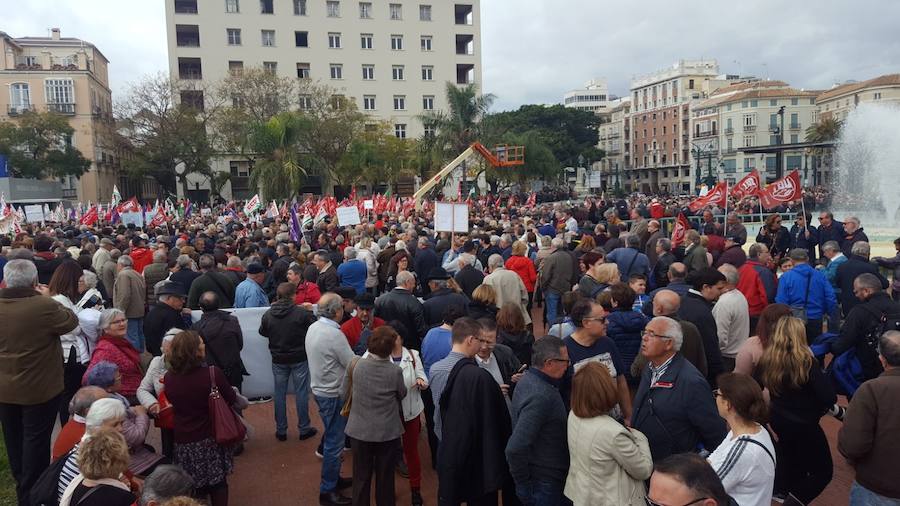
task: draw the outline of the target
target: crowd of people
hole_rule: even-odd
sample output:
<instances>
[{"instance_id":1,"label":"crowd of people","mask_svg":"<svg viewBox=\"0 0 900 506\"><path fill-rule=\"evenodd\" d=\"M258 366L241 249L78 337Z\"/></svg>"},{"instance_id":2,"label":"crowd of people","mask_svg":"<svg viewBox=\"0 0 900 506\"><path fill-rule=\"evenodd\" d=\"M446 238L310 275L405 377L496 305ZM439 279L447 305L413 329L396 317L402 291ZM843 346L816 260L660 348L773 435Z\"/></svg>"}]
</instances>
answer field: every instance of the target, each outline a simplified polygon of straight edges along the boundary
<instances>
[{"instance_id":1,"label":"crowd of people","mask_svg":"<svg viewBox=\"0 0 900 506\"><path fill-rule=\"evenodd\" d=\"M324 505L396 504L395 472L407 478L412 505L732 505L809 504L832 481L833 456L819 419L827 415L843 421L836 447L857 473L848 499L853 505L900 504L900 491L891 463L900 453L900 303L896 302L900 256L874 258L859 219L819 211L817 227L809 214L799 213L789 229L780 214L769 215L753 241L737 213L705 208L681 240L669 237L658 219L681 207L680 199L637 195L627 199L473 208L468 233L437 232L432 212L385 213L344 228L328 217L293 235L288 220L249 218L215 209L148 229L113 224L46 223L0 239L0 419L20 505L181 505L199 498L215 506L227 505L234 461L254 440L222 436L251 404L242 393L246 369L239 308L265 308L258 331L271 354L273 428L255 427L255 436L289 440L288 387L292 386L298 440L316 439L321 468L318 502ZM423 492L422 465L436 469L436 497ZM353 476L341 476L341 463L349 447ZM159 429L159 446L148 445L150 432ZM880 270L893 270L891 283Z\"/></svg>"}]
</instances>

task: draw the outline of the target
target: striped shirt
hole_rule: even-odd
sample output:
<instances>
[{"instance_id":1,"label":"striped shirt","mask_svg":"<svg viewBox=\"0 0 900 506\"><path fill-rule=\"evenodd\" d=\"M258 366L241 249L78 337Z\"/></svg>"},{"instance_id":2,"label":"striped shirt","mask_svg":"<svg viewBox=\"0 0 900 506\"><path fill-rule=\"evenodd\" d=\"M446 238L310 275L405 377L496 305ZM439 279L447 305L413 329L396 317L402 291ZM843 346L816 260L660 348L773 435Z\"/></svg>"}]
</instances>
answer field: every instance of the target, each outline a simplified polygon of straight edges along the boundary
<instances>
[{"instance_id":1,"label":"striped shirt","mask_svg":"<svg viewBox=\"0 0 900 506\"><path fill-rule=\"evenodd\" d=\"M433 364L429 371L429 381L430 389L434 405L434 425L435 435L441 440L441 432L440 399L449 378L450 373L457 362L467 357L463 353L451 351L446 357Z\"/></svg>"},{"instance_id":2,"label":"striped shirt","mask_svg":"<svg viewBox=\"0 0 900 506\"><path fill-rule=\"evenodd\" d=\"M673 354L664 363L657 367L651 362L649 364L651 375L651 379L650 384L651 388L657 383L664 374L671 363L675 355Z\"/></svg>"},{"instance_id":3,"label":"striped shirt","mask_svg":"<svg viewBox=\"0 0 900 506\"><path fill-rule=\"evenodd\" d=\"M63 494L70 483L79 475L80 471L78 465L78 452L79 444L76 444L66 458L66 461L60 473L58 487L58 500L61 500Z\"/></svg>"},{"instance_id":4,"label":"striped shirt","mask_svg":"<svg viewBox=\"0 0 900 506\"><path fill-rule=\"evenodd\" d=\"M756 434L746 434L736 437L731 431L719 446L708 457L709 462L721 480L726 491L740 506L767 506L771 505L775 473L775 450L769 434L764 428L760 427Z\"/></svg>"}]
</instances>

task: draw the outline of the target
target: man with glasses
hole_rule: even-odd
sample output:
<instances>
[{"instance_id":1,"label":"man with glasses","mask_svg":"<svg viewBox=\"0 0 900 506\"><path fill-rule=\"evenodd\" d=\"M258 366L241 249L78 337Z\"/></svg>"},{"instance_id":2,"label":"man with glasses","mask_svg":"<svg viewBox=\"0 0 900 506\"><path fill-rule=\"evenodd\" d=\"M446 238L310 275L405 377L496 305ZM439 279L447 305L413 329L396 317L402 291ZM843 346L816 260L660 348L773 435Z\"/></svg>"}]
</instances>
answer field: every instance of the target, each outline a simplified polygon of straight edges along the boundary
<instances>
[{"instance_id":1,"label":"man with glasses","mask_svg":"<svg viewBox=\"0 0 900 506\"><path fill-rule=\"evenodd\" d=\"M532 367L527 370L517 385L512 405L513 430L506 447L505 453L516 488L516 494L525 506L557 506L562 504L564 488L569 466L567 434L567 411L559 391L560 382L567 370L570 362L566 346L561 339L549 335L535 342L532 354Z\"/></svg>"},{"instance_id":2,"label":"man with glasses","mask_svg":"<svg viewBox=\"0 0 900 506\"><path fill-rule=\"evenodd\" d=\"M862 227L859 218L852 216L846 216L844 223L844 234L841 240L841 247L844 254L850 257L852 248L855 243L860 242L868 243L869 240Z\"/></svg>"},{"instance_id":3,"label":"man with glasses","mask_svg":"<svg viewBox=\"0 0 900 506\"><path fill-rule=\"evenodd\" d=\"M818 231L819 233L819 253L821 258L826 256L824 249L825 244L830 241L835 241L839 247L845 235L843 223L834 220L833 213L825 211L819 213L818 219L819 223Z\"/></svg>"},{"instance_id":4,"label":"man with glasses","mask_svg":"<svg viewBox=\"0 0 900 506\"><path fill-rule=\"evenodd\" d=\"M650 486L646 500L647 506L729 506L737 504L726 492L716 473L703 457L694 454L684 453L669 457L657 463L650 480Z\"/></svg>"},{"instance_id":5,"label":"man with glasses","mask_svg":"<svg viewBox=\"0 0 900 506\"><path fill-rule=\"evenodd\" d=\"M704 376L679 353L683 340L681 327L677 321L667 317L656 317L647 324L642 337L641 353L649 362L642 374L641 381L635 397L632 426L647 435L654 463L671 455L684 452L695 452L701 449L708 451L715 449L725 437L727 431L724 421L719 416L711 390Z\"/></svg>"},{"instance_id":6,"label":"man with glasses","mask_svg":"<svg viewBox=\"0 0 900 506\"><path fill-rule=\"evenodd\" d=\"M500 387L509 406L515 384L523 374L519 372L521 364L512 349L505 345L497 343L497 327L495 319L482 318L477 321L481 326L480 336L478 340L480 344L479 350L475 356L475 360L479 367L488 371Z\"/></svg>"}]
</instances>

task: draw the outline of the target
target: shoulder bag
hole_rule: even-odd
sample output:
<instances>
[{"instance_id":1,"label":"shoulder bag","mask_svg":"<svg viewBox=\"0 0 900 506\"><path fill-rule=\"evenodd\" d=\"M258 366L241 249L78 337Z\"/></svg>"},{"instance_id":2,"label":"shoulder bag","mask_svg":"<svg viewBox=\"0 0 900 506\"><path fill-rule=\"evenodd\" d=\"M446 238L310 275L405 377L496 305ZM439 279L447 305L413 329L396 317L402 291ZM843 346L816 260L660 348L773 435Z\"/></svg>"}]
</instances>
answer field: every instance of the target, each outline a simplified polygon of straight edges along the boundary
<instances>
[{"instance_id":1,"label":"shoulder bag","mask_svg":"<svg viewBox=\"0 0 900 506\"><path fill-rule=\"evenodd\" d=\"M246 435L246 428L238 416L227 403L220 393L216 384L214 372L214 366L208 367L211 386L208 402L209 414L211 421L213 438L217 444L225 446L231 446L242 442Z\"/></svg>"},{"instance_id":2,"label":"shoulder bag","mask_svg":"<svg viewBox=\"0 0 900 506\"><path fill-rule=\"evenodd\" d=\"M348 417L352 406L353 378L353 373L356 365L361 357L358 356L353 358L348 368L348 387L346 396L340 414L344 417Z\"/></svg>"},{"instance_id":3,"label":"shoulder bag","mask_svg":"<svg viewBox=\"0 0 900 506\"><path fill-rule=\"evenodd\" d=\"M807 309L809 297L809 291L811 279L813 272L807 277L807 281L805 293L805 298L804 302L802 306L796 306L792 305L791 310L792 316L801 320L805 323L808 321Z\"/></svg>"}]
</instances>

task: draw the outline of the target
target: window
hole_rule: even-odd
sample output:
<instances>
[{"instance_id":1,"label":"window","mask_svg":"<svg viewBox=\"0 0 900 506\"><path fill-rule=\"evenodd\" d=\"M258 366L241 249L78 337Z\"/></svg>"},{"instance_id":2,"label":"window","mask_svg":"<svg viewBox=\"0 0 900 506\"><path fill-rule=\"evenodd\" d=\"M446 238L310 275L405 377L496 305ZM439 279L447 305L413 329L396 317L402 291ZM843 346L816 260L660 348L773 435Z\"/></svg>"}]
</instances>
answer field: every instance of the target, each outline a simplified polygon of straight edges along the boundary
<instances>
[{"instance_id":1,"label":"window","mask_svg":"<svg viewBox=\"0 0 900 506\"><path fill-rule=\"evenodd\" d=\"M30 86L26 83L13 83L10 87L10 107L17 112L20 112L26 109L30 108L31 103L30 96Z\"/></svg>"},{"instance_id":2,"label":"window","mask_svg":"<svg viewBox=\"0 0 900 506\"><path fill-rule=\"evenodd\" d=\"M751 100L750 103L750 107L754 107L752 108L758 107L758 100Z\"/></svg>"},{"instance_id":3,"label":"window","mask_svg":"<svg viewBox=\"0 0 900 506\"><path fill-rule=\"evenodd\" d=\"M394 110L401 111L406 110L405 95L395 95L393 98L393 104Z\"/></svg>"},{"instance_id":4,"label":"window","mask_svg":"<svg viewBox=\"0 0 900 506\"><path fill-rule=\"evenodd\" d=\"M275 74L277 71L277 62L265 61L263 63L263 67L264 71L270 74Z\"/></svg>"},{"instance_id":5,"label":"window","mask_svg":"<svg viewBox=\"0 0 900 506\"><path fill-rule=\"evenodd\" d=\"M176 24L176 44L180 47L200 47L199 25L186 25ZM63 66L73 65L77 65L77 58L74 54L66 57L63 60Z\"/></svg>"},{"instance_id":6,"label":"window","mask_svg":"<svg viewBox=\"0 0 900 506\"><path fill-rule=\"evenodd\" d=\"M260 4L261 14L274 14L273 0L260 0Z\"/></svg>"},{"instance_id":7,"label":"window","mask_svg":"<svg viewBox=\"0 0 900 506\"><path fill-rule=\"evenodd\" d=\"M330 0L326 2L326 9L328 17L340 17L340 1Z\"/></svg>"},{"instance_id":8,"label":"window","mask_svg":"<svg viewBox=\"0 0 900 506\"><path fill-rule=\"evenodd\" d=\"M791 101L791 105L794 106L798 105L799 103L799 99L797 98L792 98Z\"/></svg>"},{"instance_id":9,"label":"window","mask_svg":"<svg viewBox=\"0 0 900 506\"><path fill-rule=\"evenodd\" d=\"M426 95L424 96L423 97L423 110L433 110L434 108L434 96L432 95Z\"/></svg>"},{"instance_id":10,"label":"window","mask_svg":"<svg viewBox=\"0 0 900 506\"><path fill-rule=\"evenodd\" d=\"M770 103L769 105L772 107L777 107L778 105L778 100L776 99L772 99L769 101Z\"/></svg>"},{"instance_id":11,"label":"window","mask_svg":"<svg viewBox=\"0 0 900 506\"><path fill-rule=\"evenodd\" d=\"M308 110L312 109L312 99L310 95L303 94L299 96L298 103L298 108L301 110Z\"/></svg>"},{"instance_id":12,"label":"window","mask_svg":"<svg viewBox=\"0 0 900 506\"><path fill-rule=\"evenodd\" d=\"M181 90L180 95L181 103L190 108L200 111L204 111L204 98L203 91L195 90Z\"/></svg>"},{"instance_id":13,"label":"window","mask_svg":"<svg viewBox=\"0 0 900 506\"><path fill-rule=\"evenodd\" d=\"M45 82L45 95L49 110L62 113L74 113L75 104L74 101L74 84L72 79L47 79Z\"/></svg>"},{"instance_id":14,"label":"window","mask_svg":"<svg viewBox=\"0 0 900 506\"><path fill-rule=\"evenodd\" d=\"M344 96L339 94L336 94L331 96L330 106L334 109L338 110L339 109L343 109L346 105L346 100Z\"/></svg>"},{"instance_id":15,"label":"window","mask_svg":"<svg viewBox=\"0 0 900 506\"><path fill-rule=\"evenodd\" d=\"M226 12L229 13L239 13L239 0L225 0Z\"/></svg>"},{"instance_id":16,"label":"window","mask_svg":"<svg viewBox=\"0 0 900 506\"><path fill-rule=\"evenodd\" d=\"M432 36L421 36L420 43L421 41L421 50L424 51L432 51Z\"/></svg>"},{"instance_id":17,"label":"window","mask_svg":"<svg viewBox=\"0 0 900 506\"><path fill-rule=\"evenodd\" d=\"M434 137L436 134L436 128L432 125L425 125L424 128L423 133L424 137Z\"/></svg>"},{"instance_id":18,"label":"window","mask_svg":"<svg viewBox=\"0 0 900 506\"><path fill-rule=\"evenodd\" d=\"M432 81L433 79L433 66L422 66L422 80L425 81Z\"/></svg>"},{"instance_id":19,"label":"window","mask_svg":"<svg viewBox=\"0 0 900 506\"><path fill-rule=\"evenodd\" d=\"M395 137L402 139L406 139L406 124L396 124L395 123L394 128Z\"/></svg>"},{"instance_id":20,"label":"window","mask_svg":"<svg viewBox=\"0 0 900 506\"><path fill-rule=\"evenodd\" d=\"M308 32L304 31L295 31L295 43L296 47L308 47Z\"/></svg>"},{"instance_id":21,"label":"window","mask_svg":"<svg viewBox=\"0 0 900 506\"><path fill-rule=\"evenodd\" d=\"M261 30L262 44L265 47L275 47L275 30Z\"/></svg>"},{"instance_id":22,"label":"window","mask_svg":"<svg viewBox=\"0 0 900 506\"><path fill-rule=\"evenodd\" d=\"M420 21L430 21L433 19L431 18L432 10L431 5L423 5L425 4L419 6L419 11Z\"/></svg>"},{"instance_id":23,"label":"window","mask_svg":"<svg viewBox=\"0 0 900 506\"><path fill-rule=\"evenodd\" d=\"M296 65L297 73L297 77L301 79L310 79L310 63L297 63Z\"/></svg>"},{"instance_id":24,"label":"window","mask_svg":"<svg viewBox=\"0 0 900 506\"><path fill-rule=\"evenodd\" d=\"M688 89L694 89L694 79L689 79Z\"/></svg>"},{"instance_id":25,"label":"window","mask_svg":"<svg viewBox=\"0 0 900 506\"><path fill-rule=\"evenodd\" d=\"M179 79L186 80L198 80L202 79L202 64L200 58L186 58L182 57L178 59L178 63ZM49 98L48 97L48 102L50 102ZM49 93L47 96L50 97Z\"/></svg>"},{"instance_id":26,"label":"window","mask_svg":"<svg viewBox=\"0 0 900 506\"><path fill-rule=\"evenodd\" d=\"M341 33L332 32L328 34L328 48L341 48Z\"/></svg>"},{"instance_id":27,"label":"window","mask_svg":"<svg viewBox=\"0 0 900 506\"><path fill-rule=\"evenodd\" d=\"M237 45L241 45L241 30L237 28L226 28L227 36L227 41L228 45L236 46Z\"/></svg>"},{"instance_id":28,"label":"window","mask_svg":"<svg viewBox=\"0 0 900 506\"><path fill-rule=\"evenodd\" d=\"M396 65L392 67L392 79L396 81L400 80L404 80L404 66L400 65Z\"/></svg>"},{"instance_id":29,"label":"window","mask_svg":"<svg viewBox=\"0 0 900 506\"><path fill-rule=\"evenodd\" d=\"M360 19L372 19L372 2L359 2Z\"/></svg>"},{"instance_id":30,"label":"window","mask_svg":"<svg viewBox=\"0 0 900 506\"><path fill-rule=\"evenodd\" d=\"M342 79L342 64L330 64L330 75L331 79Z\"/></svg>"},{"instance_id":31,"label":"window","mask_svg":"<svg viewBox=\"0 0 900 506\"><path fill-rule=\"evenodd\" d=\"M778 115L776 114L770 114L770 128L774 128L773 129L778 127Z\"/></svg>"},{"instance_id":32,"label":"window","mask_svg":"<svg viewBox=\"0 0 900 506\"><path fill-rule=\"evenodd\" d=\"M751 136L744 136L743 142L743 146L746 147L752 147L753 145L753 137Z\"/></svg>"},{"instance_id":33,"label":"window","mask_svg":"<svg viewBox=\"0 0 900 506\"><path fill-rule=\"evenodd\" d=\"M727 141L727 147L726 151L729 152L733 151L733 147L732 138L728 138Z\"/></svg>"},{"instance_id":34,"label":"window","mask_svg":"<svg viewBox=\"0 0 900 506\"><path fill-rule=\"evenodd\" d=\"M790 118L790 128L792 129L796 129L800 128L799 119L798 113L791 113Z\"/></svg>"},{"instance_id":35,"label":"window","mask_svg":"<svg viewBox=\"0 0 900 506\"><path fill-rule=\"evenodd\" d=\"M773 145L778 145L778 137L774 135L772 135L770 136L769 145L775 146Z\"/></svg>"},{"instance_id":36,"label":"window","mask_svg":"<svg viewBox=\"0 0 900 506\"><path fill-rule=\"evenodd\" d=\"M755 169L755 159L751 157L746 157L742 160L744 160L744 171L746 172L750 172Z\"/></svg>"},{"instance_id":37,"label":"window","mask_svg":"<svg viewBox=\"0 0 900 506\"><path fill-rule=\"evenodd\" d=\"M373 49L373 34L361 34L360 38L361 42L361 49Z\"/></svg>"},{"instance_id":38,"label":"window","mask_svg":"<svg viewBox=\"0 0 900 506\"><path fill-rule=\"evenodd\" d=\"M235 77L243 75L243 61L229 61L228 66L230 75Z\"/></svg>"},{"instance_id":39,"label":"window","mask_svg":"<svg viewBox=\"0 0 900 506\"><path fill-rule=\"evenodd\" d=\"M374 80L374 65L362 65L362 75L363 80Z\"/></svg>"},{"instance_id":40,"label":"window","mask_svg":"<svg viewBox=\"0 0 900 506\"><path fill-rule=\"evenodd\" d=\"M393 4L389 4L390 20L402 20L402 8L401 4L397 4L391 3Z\"/></svg>"},{"instance_id":41,"label":"window","mask_svg":"<svg viewBox=\"0 0 900 506\"><path fill-rule=\"evenodd\" d=\"M363 95L363 110L371 111L376 109L376 97L373 95Z\"/></svg>"},{"instance_id":42,"label":"window","mask_svg":"<svg viewBox=\"0 0 900 506\"><path fill-rule=\"evenodd\" d=\"M307 15L307 0L293 0L294 15L303 16Z\"/></svg>"},{"instance_id":43,"label":"window","mask_svg":"<svg viewBox=\"0 0 900 506\"><path fill-rule=\"evenodd\" d=\"M793 144L799 143L798 142L798 134L791 134L790 137L790 143Z\"/></svg>"},{"instance_id":44,"label":"window","mask_svg":"<svg viewBox=\"0 0 900 506\"><path fill-rule=\"evenodd\" d=\"M880 100L882 97L882 93L880 92L874 92L873 95L873 100Z\"/></svg>"},{"instance_id":45,"label":"window","mask_svg":"<svg viewBox=\"0 0 900 506\"><path fill-rule=\"evenodd\" d=\"M391 49L396 51L403 50L403 36L396 34L391 36Z\"/></svg>"},{"instance_id":46,"label":"window","mask_svg":"<svg viewBox=\"0 0 900 506\"><path fill-rule=\"evenodd\" d=\"M197 14L198 12L197 0L175 0L174 3L175 13L184 14Z\"/></svg>"}]
</instances>

